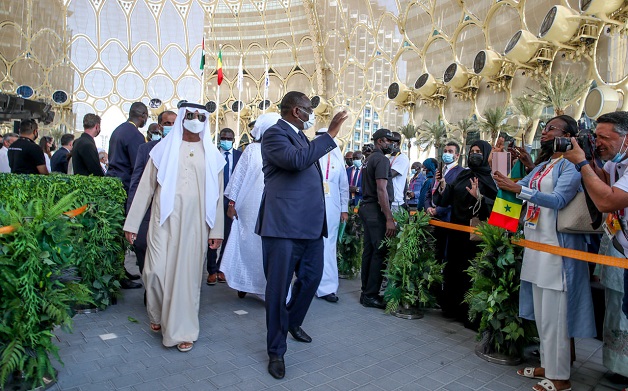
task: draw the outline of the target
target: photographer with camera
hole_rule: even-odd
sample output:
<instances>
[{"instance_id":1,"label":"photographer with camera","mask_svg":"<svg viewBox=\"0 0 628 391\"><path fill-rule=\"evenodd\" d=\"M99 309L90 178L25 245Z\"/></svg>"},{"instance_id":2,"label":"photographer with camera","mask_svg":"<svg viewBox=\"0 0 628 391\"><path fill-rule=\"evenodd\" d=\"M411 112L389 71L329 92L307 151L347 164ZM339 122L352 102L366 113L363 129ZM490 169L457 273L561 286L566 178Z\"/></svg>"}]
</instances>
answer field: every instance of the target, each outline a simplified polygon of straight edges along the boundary
<instances>
[{"instance_id":1,"label":"photographer with camera","mask_svg":"<svg viewBox=\"0 0 628 391\"><path fill-rule=\"evenodd\" d=\"M628 214L628 167L627 153L628 149L628 111L618 111L600 116L597 121L596 134L596 150L600 158L607 161L602 170L589 160L575 138L571 139L564 157L576 165L577 169L581 171L584 186L599 211L609 213L604 225L607 238L613 244L608 246L607 255L625 258L628 253L628 232L627 228ZM624 294L628 292L626 281L628 277L627 269L607 266L602 266L601 281L605 287L606 301L606 310L604 324L603 364L612 371L624 377L628 376L628 341L625 337L628 333L628 304ZM624 312L622 315L622 299ZM625 378L621 382L628 382Z\"/></svg>"}]
</instances>

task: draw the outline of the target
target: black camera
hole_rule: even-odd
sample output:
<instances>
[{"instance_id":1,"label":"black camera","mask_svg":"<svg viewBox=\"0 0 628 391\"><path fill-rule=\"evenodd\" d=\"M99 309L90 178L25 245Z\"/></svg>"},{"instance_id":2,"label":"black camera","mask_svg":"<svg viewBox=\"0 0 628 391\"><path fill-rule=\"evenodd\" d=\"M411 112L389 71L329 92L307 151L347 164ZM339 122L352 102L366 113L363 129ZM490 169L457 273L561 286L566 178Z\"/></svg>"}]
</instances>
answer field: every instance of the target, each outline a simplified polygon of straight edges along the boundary
<instances>
[{"instance_id":1,"label":"black camera","mask_svg":"<svg viewBox=\"0 0 628 391\"><path fill-rule=\"evenodd\" d=\"M589 132L585 133L581 132L581 133L576 139L579 145L585 153L586 160L592 160L595 156L595 135ZM571 138L565 137L556 137L554 140L554 151L559 152L565 152L573 149Z\"/></svg>"}]
</instances>

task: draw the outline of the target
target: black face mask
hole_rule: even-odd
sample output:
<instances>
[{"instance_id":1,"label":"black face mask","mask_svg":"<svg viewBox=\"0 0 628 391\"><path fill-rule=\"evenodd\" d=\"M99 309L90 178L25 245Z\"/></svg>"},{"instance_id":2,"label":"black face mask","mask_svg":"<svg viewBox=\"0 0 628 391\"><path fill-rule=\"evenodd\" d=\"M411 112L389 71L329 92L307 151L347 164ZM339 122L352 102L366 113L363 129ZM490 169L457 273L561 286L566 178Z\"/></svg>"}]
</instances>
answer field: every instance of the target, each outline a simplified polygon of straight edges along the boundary
<instances>
[{"instance_id":1,"label":"black face mask","mask_svg":"<svg viewBox=\"0 0 628 391\"><path fill-rule=\"evenodd\" d=\"M480 153L473 153L469 155L468 160L468 166L471 168L477 168L481 166L483 162L483 155Z\"/></svg>"},{"instance_id":2,"label":"black face mask","mask_svg":"<svg viewBox=\"0 0 628 391\"><path fill-rule=\"evenodd\" d=\"M385 146L381 147L381 149L382 153L387 154L388 154L392 153L393 149L393 144L386 144Z\"/></svg>"},{"instance_id":3,"label":"black face mask","mask_svg":"<svg viewBox=\"0 0 628 391\"><path fill-rule=\"evenodd\" d=\"M345 164L348 166L352 166L353 164L353 160L351 159L345 159Z\"/></svg>"}]
</instances>

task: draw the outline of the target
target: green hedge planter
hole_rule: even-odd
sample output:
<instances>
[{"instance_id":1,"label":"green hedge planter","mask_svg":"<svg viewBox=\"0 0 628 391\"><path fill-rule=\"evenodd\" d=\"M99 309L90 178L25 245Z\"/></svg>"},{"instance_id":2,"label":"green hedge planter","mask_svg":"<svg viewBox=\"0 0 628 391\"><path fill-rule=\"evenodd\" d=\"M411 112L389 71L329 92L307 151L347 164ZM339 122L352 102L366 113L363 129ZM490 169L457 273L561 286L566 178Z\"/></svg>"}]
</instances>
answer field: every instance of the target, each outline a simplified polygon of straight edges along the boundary
<instances>
[{"instance_id":1,"label":"green hedge planter","mask_svg":"<svg viewBox=\"0 0 628 391\"><path fill-rule=\"evenodd\" d=\"M465 296L465 302L469 304L469 319L474 320L479 316L481 320L479 330L478 338L481 342L476 349L476 354L488 361L502 364L515 365L521 361L524 348L530 344L537 335L535 324L518 317L519 307L519 297L520 275L523 253L523 248L511 244L512 234L501 228L482 223L476 228L482 235L481 250L471 262L471 266L466 270L472 280L472 287Z\"/></svg>"},{"instance_id":2,"label":"green hedge planter","mask_svg":"<svg viewBox=\"0 0 628 391\"><path fill-rule=\"evenodd\" d=\"M123 229L126 194L120 181L117 178L54 174L46 176L42 175L28 175L0 174L0 207L7 210L15 210L33 200L49 200L49 202L56 202L64 196L75 191L76 203L80 205L88 205L87 210L76 218L81 227L74 240L73 248L79 255L74 262L82 281L93 291L93 302L99 309L104 309L114 301L119 294L120 288L119 280L124 277L124 259L126 246L124 240ZM53 199L48 199L51 194Z\"/></svg>"},{"instance_id":3,"label":"green hedge planter","mask_svg":"<svg viewBox=\"0 0 628 391\"><path fill-rule=\"evenodd\" d=\"M398 225L398 232L396 236L385 240L384 245L389 246L386 275L388 282L384 296L387 302L386 311L402 318L415 319L422 317L421 308L434 308L436 301L430 290L434 285L442 284L444 264L435 259L434 239L429 230L429 216L423 212L410 216L406 210L402 209L394 214Z\"/></svg>"},{"instance_id":4,"label":"green hedge planter","mask_svg":"<svg viewBox=\"0 0 628 391\"><path fill-rule=\"evenodd\" d=\"M57 200L57 193L53 190L44 198L36 198L23 206L19 205L9 208L4 203L0 209L0 226L12 226L14 231L0 234L0 389L13 389L17 381L30 388L50 384L56 377L49 355L54 356L59 362L58 348L52 341L54 328L58 326L69 332L72 322L72 304L91 302L91 293L77 275L76 265L78 256L76 238L81 226L76 220L61 214L77 207L77 192L72 192ZM15 193L20 193L20 187L14 187ZM7 193L3 192L4 201Z\"/></svg>"},{"instance_id":5,"label":"green hedge planter","mask_svg":"<svg viewBox=\"0 0 628 391\"><path fill-rule=\"evenodd\" d=\"M363 247L363 232L362 221L358 214L358 207L353 208L349 208L349 214L343 237L339 241L337 248L337 258L339 278L353 279L360 270L361 266Z\"/></svg>"}]
</instances>

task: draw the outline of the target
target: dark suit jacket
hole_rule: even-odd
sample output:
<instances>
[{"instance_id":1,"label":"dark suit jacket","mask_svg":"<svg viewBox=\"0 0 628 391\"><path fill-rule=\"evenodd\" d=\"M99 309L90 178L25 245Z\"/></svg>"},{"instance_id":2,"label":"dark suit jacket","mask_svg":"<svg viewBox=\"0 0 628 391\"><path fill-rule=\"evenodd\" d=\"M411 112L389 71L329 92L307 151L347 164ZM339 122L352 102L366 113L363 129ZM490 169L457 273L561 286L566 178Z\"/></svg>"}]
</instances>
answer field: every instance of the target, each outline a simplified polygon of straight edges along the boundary
<instances>
[{"instance_id":1,"label":"dark suit jacket","mask_svg":"<svg viewBox=\"0 0 628 391\"><path fill-rule=\"evenodd\" d=\"M359 188L359 190L355 195L354 199L349 201L351 206L352 205L357 205L360 200L361 202L362 198L362 177L363 173L361 174L356 174L354 175L358 175L356 178L357 180L355 184L352 185L355 186ZM347 177L349 185L350 187L351 185L351 181L354 174L354 168L355 169L359 171L362 168L358 169L354 166L346 168Z\"/></svg>"},{"instance_id":2,"label":"dark suit jacket","mask_svg":"<svg viewBox=\"0 0 628 391\"><path fill-rule=\"evenodd\" d=\"M126 191L129 191L131 176L133 171L138 150L140 146L145 143L144 137L134 124L126 122L117 127L112 134L109 143L109 168L107 172L107 176L116 177L120 178Z\"/></svg>"},{"instance_id":3,"label":"dark suit jacket","mask_svg":"<svg viewBox=\"0 0 628 391\"><path fill-rule=\"evenodd\" d=\"M74 141L72 155L73 173L80 175L84 175L105 176L99 161L97 148L93 137L86 133L83 133L79 138Z\"/></svg>"},{"instance_id":4,"label":"dark suit jacket","mask_svg":"<svg viewBox=\"0 0 628 391\"><path fill-rule=\"evenodd\" d=\"M231 166L230 177L233 172L242 154L242 152L234 148L233 148L229 151L232 156L233 165ZM225 216L228 208L229 199L225 197L223 197ZM228 181L224 180L223 183L224 187L223 190L226 189L227 185L228 185ZM219 150L224 157L224 152L221 148ZM223 174L224 176L224 172L223 170Z\"/></svg>"},{"instance_id":5,"label":"dark suit jacket","mask_svg":"<svg viewBox=\"0 0 628 391\"><path fill-rule=\"evenodd\" d=\"M451 206L444 207L436 206L436 213L435 217L443 221L450 221ZM459 174L461 172L465 169L459 165L456 165L455 167L448 171L445 177L445 182L448 184L453 183ZM433 205L432 200L433 196L431 190L428 190L426 195L425 200L424 206L426 210Z\"/></svg>"},{"instance_id":6,"label":"dark suit jacket","mask_svg":"<svg viewBox=\"0 0 628 391\"><path fill-rule=\"evenodd\" d=\"M293 128L283 120L279 120L277 124L267 129L262 138L262 152L265 187L263 194L255 232L261 236L294 239L317 239L328 234L325 215L325 203L321 172L317 160L338 146L329 135L325 134L310 142L302 133L297 134Z\"/></svg>"},{"instance_id":7,"label":"dark suit jacket","mask_svg":"<svg viewBox=\"0 0 628 391\"><path fill-rule=\"evenodd\" d=\"M132 174L128 193L127 206L127 213L131 205L143 173L148 162L150 157L150 152L153 148L160 140L151 141L141 145L138 150ZM150 207L144 218L145 220L149 220L150 214Z\"/></svg>"},{"instance_id":8,"label":"dark suit jacket","mask_svg":"<svg viewBox=\"0 0 628 391\"><path fill-rule=\"evenodd\" d=\"M59 148L52 156L50 163L52 172L59 172L67 175L68 169L68 156L70 152L64 147Z\"/></svg>"}]
</instances>

